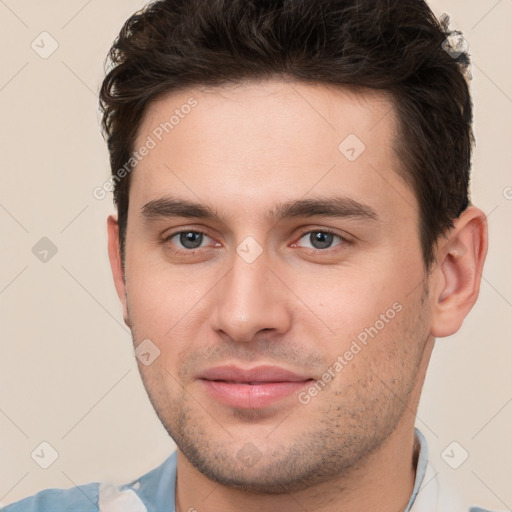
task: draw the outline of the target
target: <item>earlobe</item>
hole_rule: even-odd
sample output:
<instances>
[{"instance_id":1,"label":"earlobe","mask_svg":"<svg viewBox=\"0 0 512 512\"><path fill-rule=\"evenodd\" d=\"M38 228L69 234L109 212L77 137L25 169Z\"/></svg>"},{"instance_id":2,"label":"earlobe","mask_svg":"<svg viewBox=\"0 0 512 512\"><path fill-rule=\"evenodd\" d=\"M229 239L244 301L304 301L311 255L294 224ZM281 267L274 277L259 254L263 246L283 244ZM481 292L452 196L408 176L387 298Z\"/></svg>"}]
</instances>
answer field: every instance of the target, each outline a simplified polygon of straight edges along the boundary
<instances>
[{"instance_id":1,"label":"earlobe","mask_svg":"<svg viewBox=\"0 0 512 512\"><path fill-rule=\"evenodd\" d=\"M123 308L123 314L124 320L127 326L130 327L129 318L127 308L126 292L125 279L120 250L119 229L117 220L114 216L110 215L107 220L108 242L108 253L115 287Z\"/></svg>"},{"instance_id":2,"label":"earlobe","mask_svg":"<svg viewBox=\"0 0 512 512\"><path fill-rule=\"evenodd\" d=\"M444 337L453 334L459 330L463 321L477 300L485 258L487 253L488 235L486 216L482 211L474 207L468 207L455 222L453 227L438 248L437 268L435 270L437 285L436 296L434 297L431 333L434 337Z\"/></svg>"}]
</instances>

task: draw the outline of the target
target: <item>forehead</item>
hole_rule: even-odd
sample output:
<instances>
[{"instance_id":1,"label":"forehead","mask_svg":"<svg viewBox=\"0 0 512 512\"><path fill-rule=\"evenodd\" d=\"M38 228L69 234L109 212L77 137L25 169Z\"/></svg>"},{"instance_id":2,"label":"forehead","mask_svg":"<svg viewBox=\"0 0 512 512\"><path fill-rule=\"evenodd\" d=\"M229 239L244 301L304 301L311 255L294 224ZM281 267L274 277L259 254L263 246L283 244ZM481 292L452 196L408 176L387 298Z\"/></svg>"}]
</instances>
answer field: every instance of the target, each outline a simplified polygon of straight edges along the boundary
<instances>
[{"instance_id":1,"label":"forehead","mask_svg":"<svg viewBox=\"0 0 512 512\"><path fill-rule=\"evenodd\" d=\"M167 95L149 105L138 132L135 150L149 144L152 148L138 163L132 175L130 202L140 205L169 193L198 201L218 202L214 207L227 209L236 203L237 210L250 212L258 206L269 210L276 201L331 193L342 194L367 203L370 197L376 207L390 205L400 198L409 204L415 200L397 172L399 165L394 149L396 141L396 122L393 104L384 93L356 91L317 84L313 85L274 80L208 88L198 87Z\"/></svg>"}]
</instances>

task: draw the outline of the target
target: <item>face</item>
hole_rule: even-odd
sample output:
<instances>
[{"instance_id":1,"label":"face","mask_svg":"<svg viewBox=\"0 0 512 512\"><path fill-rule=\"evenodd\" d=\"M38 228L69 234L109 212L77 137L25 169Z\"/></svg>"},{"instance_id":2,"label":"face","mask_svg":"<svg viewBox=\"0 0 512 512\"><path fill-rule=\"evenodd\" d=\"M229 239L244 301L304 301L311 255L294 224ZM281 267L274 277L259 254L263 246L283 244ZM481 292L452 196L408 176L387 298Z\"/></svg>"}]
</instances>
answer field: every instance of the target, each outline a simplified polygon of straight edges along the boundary
<instances>
[{"instance_id":1,"label":"face","mask_svg":"<svg viewBox=\"0 0 512 512\"><path fill-rule=\"evenodd\" d=\"M401 424L412 401L429 332L430 306L423 294L424 267L419 238L417 200L400 176L394 150L396 126L391 103L384 96L275 80L209 89L192 89L162 98L148 107L135 147L152 146L132 173L126 241L125 284L121 296L136 348L141 342L147 360L139 364L145 387L161 421L188 460L205 475L220 483L266 492L298 489L348 472L374 453Z\"/></svg>"}]
</instances>

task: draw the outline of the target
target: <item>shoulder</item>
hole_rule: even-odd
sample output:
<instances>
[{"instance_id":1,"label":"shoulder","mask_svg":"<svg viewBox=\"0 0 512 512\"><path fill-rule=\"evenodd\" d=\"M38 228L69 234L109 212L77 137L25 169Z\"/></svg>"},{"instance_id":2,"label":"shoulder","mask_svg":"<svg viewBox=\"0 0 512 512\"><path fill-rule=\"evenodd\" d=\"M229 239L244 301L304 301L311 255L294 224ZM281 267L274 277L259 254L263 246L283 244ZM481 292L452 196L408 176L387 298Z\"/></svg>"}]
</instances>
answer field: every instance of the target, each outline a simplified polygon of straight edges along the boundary
<instances>
[{"instance_id":1,"label":"shoulder","mask_svg":"<svg viewBox=\"0 0 512 512\"><path fill-rule=\"evenodd\" d=\"M71 488L66 490L60 489L48 489L10 505L0 508L0 512L88 512L128 510L145 511L147 506L150 510L169 510L169 503L174 503L174 496L176 473L177 453L173 452L161 465L128 484L120 486L108 484L92 483Z\"/></svg>"},{"instance_id":2,"label":"shoulder","mask_svg":"<svg viewBox=\"0 0 512 512\"><path fill-rule=\"evenodd\" d=\"M99 485L96 483L92 483L65 490L61 489L48 489L40 492L32 496L0 509L1 512L51 512L60 511L64 512L68 511L79 512L98 512L98 495Z\"/></svg>"},{"instance_id":3,"label":"shoulder","mask_svg":"<svg viewBox=\"0 0 512 512\"><path fill-rule=\"evenodd\" d=\"M416 512L431 512L434 510L438 512L494 512L488 509L475 506L470 506L470 501L462 498L456 490L447 485L440 476L440 472L435 468L429 459L428 447L426 439L418 429L414 429L420 448L418 459L415 486L411 500L412 506L405 511Z\"/></svg>"}]
</instances>

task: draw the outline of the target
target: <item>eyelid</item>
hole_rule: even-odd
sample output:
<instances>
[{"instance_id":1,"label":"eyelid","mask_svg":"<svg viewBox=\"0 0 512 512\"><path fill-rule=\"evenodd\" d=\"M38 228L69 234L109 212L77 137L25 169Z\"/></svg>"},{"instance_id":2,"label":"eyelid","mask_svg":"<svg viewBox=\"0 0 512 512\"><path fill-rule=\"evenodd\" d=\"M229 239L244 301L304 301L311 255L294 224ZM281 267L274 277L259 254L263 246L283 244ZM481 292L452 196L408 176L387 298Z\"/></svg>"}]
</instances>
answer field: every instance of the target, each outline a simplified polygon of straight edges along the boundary
<instances>
[{"instance_id":1,"label":"eyelid","mask_svg":"<svg viewBox=\"0 0 512 512\"><path fill-rule=\"evenodd\" d=\"M210 235L211 230L203 226L199 227L190 226L184 226L180 225L173 228L170 228L163 232L161 236L162 241L165 241L177 235L177 234L193 232L194 233L201 234L213 239L215 238L211 233Z\"/></svg>"},{"instance_id":2,"label":"eyelid","mask_svg":"<svg viewBox=\"0 0 512 512\"><path fill-rule=\"evenodd\" d=\"M218 245L218 242L204 230L191 228L185 228L181 227L175 231L172 231L163 235L161 242L163 244L170 243L171 239L183 233L193 233L202 235L208 238L213 241ZM189 254L199 250L210 248L207 246L205 246L192 249L181 248L175 244L171 244L176 247L175 251L179 253L187 253Z\"/></svg>"},{"instance_id":3,"label":"eyelid","mask_svg":"<svg viewBox=\"0 0 512 512\"><path fill-rule=\"evenodd\" d=\"M185 233L192 233L199 234L207 236L211 238L206 232L194 229L180 229L180 230L169 233L167 233L162 237L164 241L168 240L176 236L177 235Z\"/></svg>"},{"instance_id":4,"label":"eyelid","mask_svg":"<svg viewBox=\"0 0 512 512\"><path fill-rule=\"evenodd\" d=\"M330 228L324 227L309 227L301 231L299 235L295 237L295 242L292 243L295 244L303 237L308 234L315 233L315 232L326 233L331 234L340 238L342 243L335 246L349 244L353 243L352 237L347 234L338 232L338 231ZM332 248L322 249L324 250L319 249L316 251L325 252Z\"/></svg>"},{"instance_id":5,"label":"eyelid","mask_svg":"<svg viewBox=\"0 0 512 512\"><path fill-rule=\"evenodd\" d=\"M340 238L341 242L334 246L323 249L319 249L304 247L301 248L318 253L326 253L337 250L341 246L350 245L353 241L350 236L340 233L333 229L325 227L308 227L301 230L299 235L294 236L295 240L291 245L299 247L297 242L306 235L317 232L326 233L331 234ZM176 236L185 233L193 233L200 234L214 241L217 246L222 245L213 238L208 232L203 229L193 228L185 228L181 227L178 229L162 236L162 243L166 243ZM206 249L210 247L206 246L193 249L181 249L179 248L175 251L185 253L192 253L201 249Z\"/></svg>"}]
</instances>

